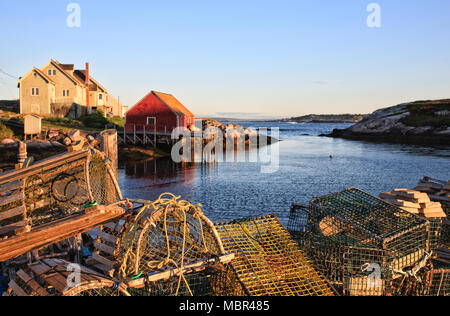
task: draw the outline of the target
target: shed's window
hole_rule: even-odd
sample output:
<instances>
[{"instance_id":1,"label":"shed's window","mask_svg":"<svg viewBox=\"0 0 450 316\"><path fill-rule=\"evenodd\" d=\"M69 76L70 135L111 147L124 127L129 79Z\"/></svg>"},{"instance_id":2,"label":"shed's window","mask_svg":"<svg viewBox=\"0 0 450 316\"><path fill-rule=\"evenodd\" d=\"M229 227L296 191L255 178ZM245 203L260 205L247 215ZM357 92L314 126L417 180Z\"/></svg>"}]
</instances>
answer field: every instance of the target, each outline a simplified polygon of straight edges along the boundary
<instances>
[{"instance_id":1,"label":"shed's window","mask_svg":"<svg viewBox=\"0 0 450 316\"><path fill-rule=\"evenodd\" d=\"M147 117L147 125L150 126L155 126L156 124L156 118L152 117Z\"/></svg>"},{"instance_id":2,"label":"shed's window","mask_svg":"<svg viewBox=\"0 0 450 316\"><path fill-rule=\"evenodd\" d=\"M103 94L99 94L99 100L102 100L103 98Z\"/></svg>"},{"instance_id":3,"label":"shed's window","mask_svg":"<svg viewBox=\"0 0 450 316\"><path fill-rule=\"evenodd\" d=\"M31 93L32 96L38 96L39 94L39 88L32 88Z\"/></svg>"},{"instance_id":4,"label":"shed's window","mask_svg":"<svg viewBox=\"0 0 450 316\"><path fill-rule=\"evenodd\" d=\"M57 75L56 74L56 70L53 70L53 76Z\"/></svg>"},{"instance_id":5,"label":"shed's window","mask_svg":"<svg viewBox=\"0 0 450 316\"><path fill-rule=\"evenodd\" d=\"M63 96L65 97L69 97L69 90L63 90Z\"/></svg>"}]
</instances>

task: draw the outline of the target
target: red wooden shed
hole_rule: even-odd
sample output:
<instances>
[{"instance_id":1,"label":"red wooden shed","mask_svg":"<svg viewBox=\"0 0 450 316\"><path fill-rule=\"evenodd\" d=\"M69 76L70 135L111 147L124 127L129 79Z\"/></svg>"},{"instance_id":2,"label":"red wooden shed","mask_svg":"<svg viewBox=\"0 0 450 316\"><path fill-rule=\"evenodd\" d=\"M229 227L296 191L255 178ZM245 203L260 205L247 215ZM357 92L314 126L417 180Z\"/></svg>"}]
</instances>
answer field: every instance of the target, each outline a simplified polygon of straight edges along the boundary
<instances>
[{"instance_id":1,"label":"red wooden shed","mask_svg":"<svg viewBox=\"0 0 450 316\"><path fill-rule=\"evenodd\" d=\"M125 130L130 131L136 130L141 131L145 130L150 131L166 132L171 133L175 128L180 127L190 128L194 124L195 116L180 102L172 95L154 91L152 91L127 112L126 117Z\"/></svg>"}]
</instances>

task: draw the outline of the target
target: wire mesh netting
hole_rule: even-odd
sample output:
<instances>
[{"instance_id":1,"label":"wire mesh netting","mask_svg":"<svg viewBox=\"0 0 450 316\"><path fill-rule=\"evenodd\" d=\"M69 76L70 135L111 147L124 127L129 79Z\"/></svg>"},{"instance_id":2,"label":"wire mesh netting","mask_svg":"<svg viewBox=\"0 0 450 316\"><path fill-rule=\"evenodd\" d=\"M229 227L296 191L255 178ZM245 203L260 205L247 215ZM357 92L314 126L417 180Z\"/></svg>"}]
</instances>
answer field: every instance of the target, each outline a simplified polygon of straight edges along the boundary
<instances>
[{"instance_id":1,"label":"wire mesh netting","mask_svg":"<svg viewBox=\"0 0 450 316\"><path fill-rule=\"evenodd\" d=\"M428 257L429 247L428 242L430 237L434 236L436 244L440 240L439 227L435 228L430 235L428 222L406 212L357 189L350 189L338 193L315 199L311 203L309 207L294 204L291 210L289 224L289 230L301 247L312 259L317 270L330 281L339 292L345 295L358 296L370 296L391 295L397 291L393 279L405 275L404 270L413 269L418 265L422 265L424 260Z\"/></svg>"},{"instance_id":2,"label":"wire mesh netting","mask_svg":"<svg viewBox=\"0 0 450 316\"><path fill-rule=\"evenodd\" d=\"M315 199L310 203L310 229L313 234L320 234L326 237L341 237L350 243L354 240L356 244L360 244L378 249L387 250L395 253L396 259L392 264L394 269L400 270L414 265L420 261L429 250L428 239L429 235L429 223L405 211L357 189L352 188L338 193Z\"/></svg>"},{"instance_id":3,"label":"wire mesh netting","mask_svg":"<svg viewBox=\"0 0 450 316\"><path fill-rule=\"evenodd\" d=\"M109 165L108 160L104 156L97 152L91 157L89 165L89 173L90 187L94 201L96 201L103 205L109 205L114 203L122 199L120 191L115 181L115 175Z\"/></svg>"},{"instance_id":4,"label":"wire mesh netting","mask_svg":"<svg viewBox=\"0 0 450 316\"><path fill-rule=\"evenodd\" d=\"M433 262L433 268L427 273L426 278L426 284L425 289L423 294L430 296L450 296L450 264L446 264L437 262Z\"/></svg>"},{"instance_id":5,"label":"wire mesh netting","mask_svg":"<svg viewBox=\"0 0 450 316\"><path fill-rule=\"evenodd\" d=\"M232 261L231 265L248 294L254 296L333 296L331 289L313 268L309 260L279 221L276 216L263 217L227 223L215 224L226 251L236 254L236 259Z\"/></svg>"}]
</instances>

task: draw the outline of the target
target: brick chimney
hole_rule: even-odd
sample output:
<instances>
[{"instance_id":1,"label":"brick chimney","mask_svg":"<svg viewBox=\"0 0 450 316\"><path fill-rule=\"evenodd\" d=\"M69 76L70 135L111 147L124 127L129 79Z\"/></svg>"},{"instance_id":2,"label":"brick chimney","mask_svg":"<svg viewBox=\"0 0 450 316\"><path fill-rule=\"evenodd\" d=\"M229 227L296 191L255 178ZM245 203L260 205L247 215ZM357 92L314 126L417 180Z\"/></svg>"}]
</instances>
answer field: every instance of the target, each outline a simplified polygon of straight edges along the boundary
<instances>
[{"instance_id":1,"label":"brick chimney","mask_svg":"<svg viewBox=\"0 0 450 316\"><path fill-rule=\"evenodd\" d=\"M89 63L86 63L85 79L86 91L86 105L88 114L91 114L90 101L90 93L89 84L90 80L89 69Z\"/></svg>"}]
</instances>

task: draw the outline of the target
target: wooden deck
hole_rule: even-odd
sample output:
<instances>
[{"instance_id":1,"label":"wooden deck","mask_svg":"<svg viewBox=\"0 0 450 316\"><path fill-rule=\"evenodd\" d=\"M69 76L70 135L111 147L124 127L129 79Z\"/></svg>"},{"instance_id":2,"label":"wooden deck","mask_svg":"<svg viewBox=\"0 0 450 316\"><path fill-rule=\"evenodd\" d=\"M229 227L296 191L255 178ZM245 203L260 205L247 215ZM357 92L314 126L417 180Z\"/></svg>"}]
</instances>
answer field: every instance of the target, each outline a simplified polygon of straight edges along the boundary
<instances>
[{"instance_id":1,"label":"wooden deck","mask_svg":"<svg viewBox=\"0 0 450 316\"><path fill-rule=\"evenodd\" d=\"M174 143L174 141L172 138L172 133L167 131L150 130L146 129L141 126L134 126L134 128L132 131L123 129L125 130L118 133L118 141L119 145L128 145L126 144L135 145L151 145L156 147L159 144L165 144L170 145Z\"/></svg>"}]
</instances>

